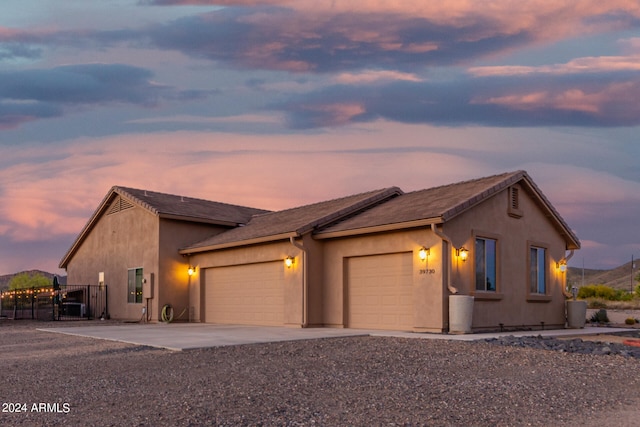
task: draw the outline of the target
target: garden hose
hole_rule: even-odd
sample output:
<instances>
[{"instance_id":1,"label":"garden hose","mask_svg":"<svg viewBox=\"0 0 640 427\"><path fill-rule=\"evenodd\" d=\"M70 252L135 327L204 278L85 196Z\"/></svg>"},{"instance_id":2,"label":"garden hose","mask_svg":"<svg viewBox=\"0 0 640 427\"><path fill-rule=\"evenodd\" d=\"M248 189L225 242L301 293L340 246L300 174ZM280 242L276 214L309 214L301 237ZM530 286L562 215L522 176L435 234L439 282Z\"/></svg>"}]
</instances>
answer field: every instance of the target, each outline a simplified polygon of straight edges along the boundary
<instances>
[{"instance_id":1,"label":"garden hose","mask_svg":"<svg viewBox=\"0 0 640 427\"><path fill-rule=\"evenodd\" d=\"M162 309L161 316L163 322L168 323L172 322L174 314L173 307L169 304L165 304Z\"/></svg>"},{"instance_id":2,"label":"garden hose","mask_svg":"<svg viewBox=\"0 0 640 427\"><path fill-rule=\"evenodd\" d=\"M161 316L162 321L166 323L169 323L173 321L174 317L174 311L171 305L169 304L165 304L162 309ZM186 306L184 309L177 318L179 319L186 313L187 309Z\"/></svg>"}]
</instances>

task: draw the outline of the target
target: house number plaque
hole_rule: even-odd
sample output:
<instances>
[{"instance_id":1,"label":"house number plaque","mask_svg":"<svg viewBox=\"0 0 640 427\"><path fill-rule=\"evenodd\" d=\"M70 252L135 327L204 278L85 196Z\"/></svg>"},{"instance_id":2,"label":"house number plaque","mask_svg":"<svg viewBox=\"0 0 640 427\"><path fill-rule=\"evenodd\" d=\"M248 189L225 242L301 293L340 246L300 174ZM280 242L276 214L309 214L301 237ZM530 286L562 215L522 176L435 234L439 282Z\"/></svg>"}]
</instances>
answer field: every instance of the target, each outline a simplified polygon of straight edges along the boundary
<instances>
[{"instance_id":1,"label":"house number plaque","mask_svg":"<svg viewBox=\"0 0 640 427\"><path fill-rule=\"evenodd\" d=\"M435 274L436 272L436 270L434 269L420 269L419 272L419 274Z\"/></svg>"}]
</instances>

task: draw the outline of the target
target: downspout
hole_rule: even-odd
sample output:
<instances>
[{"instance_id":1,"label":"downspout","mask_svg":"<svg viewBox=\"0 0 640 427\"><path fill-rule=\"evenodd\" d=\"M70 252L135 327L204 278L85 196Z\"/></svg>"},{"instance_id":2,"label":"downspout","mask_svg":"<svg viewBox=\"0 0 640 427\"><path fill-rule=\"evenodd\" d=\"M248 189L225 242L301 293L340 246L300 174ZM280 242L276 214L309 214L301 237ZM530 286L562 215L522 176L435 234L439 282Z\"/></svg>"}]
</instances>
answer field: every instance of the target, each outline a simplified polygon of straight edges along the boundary
<instances>
[{"instance_id":1,"label":"downspout","mask_svg":"<svg viewBox=\"0 0 640 427\"><path fill-rule=\"evenodd\" d=\"M569 293L566 287L567 287L567 282L565 279L562 285L562 291L566 299L567 298L568 299L573 297L575 300L576 296L573 292ZM574 249L570 250L569 255L562 258L557 262L561 265L565 264L566 267L568 261L573 257L575 251L573 250Z\"/></svg>"},{"instance_id":2,"label":"downspout","mask_svg":"<svg viewBox=\"0 0 640 427\"><path fill-rule=\"evenodd\" d=\"M447 256L447 287L450 293L456 294L460 291L452 285L451 282L452 271L451 264L452 264L451 259L451 249L453 248L453 244L450 238L440 231L437 228L436 224L431 224L431 230L444 241L447 242L448 255Z\"/></svg>"},{"instance_id":3,"label":"downspout","mask_svg":"<svg viewBox=\"0 0 640 427\"><path fill-rule=\"evenodd\" d=\"M302 320L301 327L305 329L308 325L307 312L307 298L308 291L307 268L307 251L304 246L296 242L293 236L290 236L290 243L294 246L302 251L302 273L303 277L302 300Z\"/></svg>"}]
</instances>

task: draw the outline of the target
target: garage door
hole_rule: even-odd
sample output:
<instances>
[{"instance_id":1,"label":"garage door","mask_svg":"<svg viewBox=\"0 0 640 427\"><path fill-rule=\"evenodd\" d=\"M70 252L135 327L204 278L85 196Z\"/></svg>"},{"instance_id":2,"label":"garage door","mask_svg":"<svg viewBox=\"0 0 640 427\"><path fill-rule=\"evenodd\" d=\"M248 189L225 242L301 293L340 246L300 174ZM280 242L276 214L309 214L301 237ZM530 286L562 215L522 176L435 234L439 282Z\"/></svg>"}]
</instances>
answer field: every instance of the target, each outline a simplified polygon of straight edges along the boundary
<instances>
[{"instance_id":1,"label":"garage door","mask_svg":"<svg viewBox=\"0 0 640 427\"><path fill-rule=\"evenodd\" d=\"M349 258L347 262L347 326L353 328L385 329L398 330L410 330L413 326L413 315L412 256L411 252L394 254Z\"/></svg>"},{"instance_id":2,"label":"garage door","mask_svg":"<svg viewBox=\"0 0 640 427\"><path fill-rule=\"evenodd\" d=\"M267 263L211 268L205 271L205 322L210 323L231 324L266 325L283 325L284 318L283 263L280 261Z\"/></svg>"}]
</instances>

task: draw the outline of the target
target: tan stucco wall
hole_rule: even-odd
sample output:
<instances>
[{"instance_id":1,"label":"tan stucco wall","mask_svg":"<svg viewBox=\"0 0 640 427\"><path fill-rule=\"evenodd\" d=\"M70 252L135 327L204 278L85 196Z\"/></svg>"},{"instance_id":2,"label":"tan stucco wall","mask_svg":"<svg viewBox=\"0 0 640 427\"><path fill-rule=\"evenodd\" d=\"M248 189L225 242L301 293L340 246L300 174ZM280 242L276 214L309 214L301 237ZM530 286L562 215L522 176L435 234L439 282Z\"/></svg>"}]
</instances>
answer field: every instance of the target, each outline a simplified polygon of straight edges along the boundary
<instances>
[{"instance_id":1,"label":"tan stucco wall","mask_svg":"<svg viewBox=\"0 0 640 427\"><path fill-rule=\"evenodd\" d=\"M187 273L188 259L178 253L179 248L198 240L221 232L225 229L218 226L163 219L159 218L145 209L136 206L114 214L101 216L67 265L68 284L87 284L98 285L98 272L104 272L107 287L108 307L110 316L115 319L137 320L142 318L142 307L146 306L149 310L148 317L153 321L159 321L163 304L172 304L176 318L185 309L185 313L180 320L189 320L189 278ZM145 276L151 275L153 284L152 298L148 299L144 296L142 304L132 304L127 302L127 270L132 268L142 268Z\"/></svg>"},{"instance_id":2,"label":"tan stucco wall","mask_svg":"<svg viewBox=\"0 0 640 427\"><path fill-rule=\"evenodd\" d=\"M145 273L158 272L158 221L156 217L138 206L110 215L105 215L100 218L80 246L67 266L68 283L98 285L99 272L104 272L105 284L107 285L109 314L115 319L141 319L143 304L127 304L127 270L131 268L143 268Z\"/></svg>"},{"instance_id":3,"label":"tan stucco wall","mask_svg":"<svg viewBox=\"0 0 640 427\"><path fill-rule=\"evenodd\" d=\"M473 329L498 329L502 323L504 327L541 327L541 321L548 327L563 327L565 322L564 315L564 276L556 267L556 263L565 256L565 243L552 224L522 187L518 186L520 190L520 205L523 216L517 219L508 215L509 199L507 189L444 225L444 231L452 240L456 248L463 246L470 250L468 260L462 263L452 251L452 282L460 289L461 293L475 296L473 319ZM498 290L495 295L475 291L474 266L475 235L498 239ZM531 243L543 244L547 249L547 298L528 297L528 252Z\"/></svg>"},{"instance_id":4,"label":"tan stucco wall","mask_svg":"<svg viewBox=\"0 0 640 427\"><path fill-rule=\"evenodd\" d=\"M196 278L188 276L188 270L191 260L187 257L180 255L178 250L197 241L222 232L227 229L214 225L196 223L160 218L159 245L159 264L155 281L152 318L160 320L162 307L166 304L170 304L174 308L174 321L195 321L195 307L190 301L191 287Z\"/></svg>"}]
</instances>

